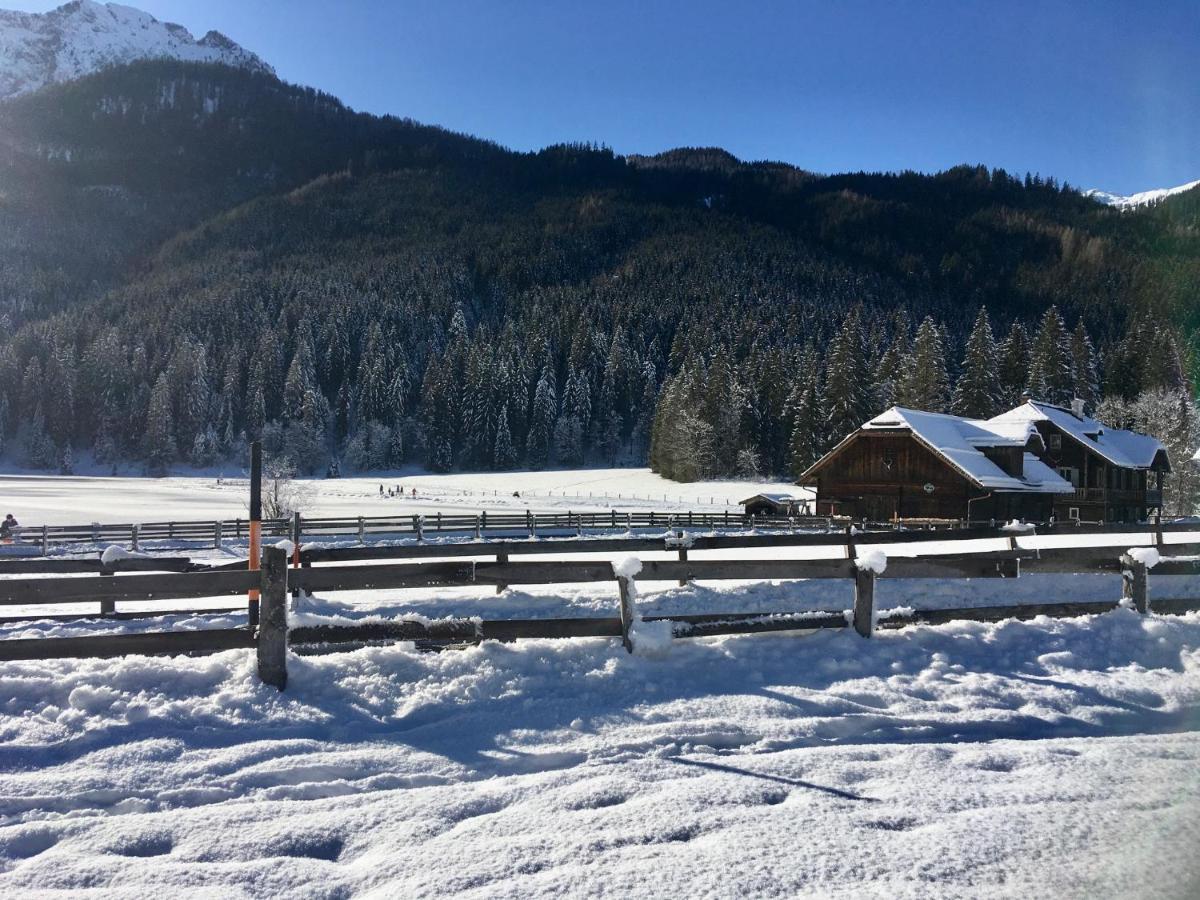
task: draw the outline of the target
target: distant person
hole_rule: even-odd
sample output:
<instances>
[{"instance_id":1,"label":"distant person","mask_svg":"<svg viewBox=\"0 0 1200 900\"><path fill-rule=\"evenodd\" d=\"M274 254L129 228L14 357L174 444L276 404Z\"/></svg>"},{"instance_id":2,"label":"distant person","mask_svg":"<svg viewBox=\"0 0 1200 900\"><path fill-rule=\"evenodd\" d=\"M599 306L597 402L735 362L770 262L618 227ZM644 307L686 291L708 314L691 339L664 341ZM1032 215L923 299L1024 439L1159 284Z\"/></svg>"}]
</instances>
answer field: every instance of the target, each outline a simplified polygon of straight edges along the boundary
<instances>
[{"instance_id":1,"label":"distant person","mask_svg":"<svg viewBox=\"0 0 1200 900\"><path fill-rule=\"evenodd\" d=\"M0 540L8 540L13 538L20 524L10 512L5 517L2 523L0 523Z\"/></svg>"},{"instance_id":2,"label":"distant person","mask_svg":"<svg viewBox=\"0 0 1200 900\"><path fill-rule=\"evenodd\" d=\"M411 496L415 499L417 495L417 491L415 487L414 487L411 492Z\"/></svg>"},{"instance_id":3,"label":"distant person","mask_svg":"<svg viewBox=\"0 0 1200 900\"><path fill-rule=\"evenodd\" d=\"M379 486L379 494L381 497L384 496L384 487L381 483Z\"/></svg>"}]
</instances>

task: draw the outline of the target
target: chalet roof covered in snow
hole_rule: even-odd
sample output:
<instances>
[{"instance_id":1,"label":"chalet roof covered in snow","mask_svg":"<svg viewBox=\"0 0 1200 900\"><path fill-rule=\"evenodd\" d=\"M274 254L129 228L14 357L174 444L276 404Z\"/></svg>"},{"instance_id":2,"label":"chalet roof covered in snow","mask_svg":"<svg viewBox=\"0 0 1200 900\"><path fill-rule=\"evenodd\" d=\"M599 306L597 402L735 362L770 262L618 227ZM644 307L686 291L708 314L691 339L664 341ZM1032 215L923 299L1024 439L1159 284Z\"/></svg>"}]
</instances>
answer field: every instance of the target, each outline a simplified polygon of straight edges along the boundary
<instances>
[{"instance_id":1,"label":"chalet roof covered in snow","mask_svg":"<svg viewBox=\"0 0 1200 900\"><path fill-rule=\"evenodd\" d=\"M1040 446L1041 439L1032 421L1015 421L995 423L898 407L893 407L861 426L864 431L909 430L918 440L980 487L1005 492L1068 493L1074 491L1073 486L1029 452L1024 453L1022 477L1010 475L983 453L985 448L1014 447L1028 447L1031 441Z\"/></svg>"},{"instance_id":2,"label":"chalet roof covered in snow","mask_svg":"<svg viewBox=\"0 0 1200 900\"><path fill-rule=\"evenodd\" d=\"M1022 423L1048 422L1080 444L1096 453L1113 465L1135 469L1151 469L1161 453L1165 468L1170 469L1164 445L1156 439L1147 435L1127 430L1109 428L1096 420L1075 413L1068 409L1044 402L1030 400L1014 409L988 420L988 427L1018 426Z\"/></svg>"}]
</instances>

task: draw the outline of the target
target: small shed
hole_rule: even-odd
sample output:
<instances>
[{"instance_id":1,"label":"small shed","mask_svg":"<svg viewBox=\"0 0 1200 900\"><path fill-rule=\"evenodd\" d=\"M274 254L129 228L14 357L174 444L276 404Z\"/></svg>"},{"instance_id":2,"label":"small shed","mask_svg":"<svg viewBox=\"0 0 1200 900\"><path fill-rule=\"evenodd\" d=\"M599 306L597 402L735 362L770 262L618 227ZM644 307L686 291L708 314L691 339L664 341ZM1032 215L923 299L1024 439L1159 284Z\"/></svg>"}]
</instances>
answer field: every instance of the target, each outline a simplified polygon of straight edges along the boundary
<instances>
[{"instance_id":1,"label":"small shed","mask_svg":"<svg viewBox=\"0 0 1200 900\"><path fill-rule=\"evenodd\" d=\"M769 492L756 494L740 502L746 515L759 516L783 517L808 514L808 498L786 493Z\"/></svg>"}]
</instances>

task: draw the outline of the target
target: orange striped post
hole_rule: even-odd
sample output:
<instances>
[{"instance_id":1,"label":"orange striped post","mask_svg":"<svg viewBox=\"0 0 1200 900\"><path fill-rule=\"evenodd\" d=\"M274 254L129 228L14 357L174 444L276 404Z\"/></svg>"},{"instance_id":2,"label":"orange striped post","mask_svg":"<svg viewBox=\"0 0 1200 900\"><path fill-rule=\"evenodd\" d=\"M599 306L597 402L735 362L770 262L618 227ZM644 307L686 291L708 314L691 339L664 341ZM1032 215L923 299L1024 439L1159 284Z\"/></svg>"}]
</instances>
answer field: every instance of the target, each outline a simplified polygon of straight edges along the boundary
<instances>
[{"instance_id":1,"label":"orange striped post","mask_svg":"<svg viewBox=\"0 0 1200 900\"><path fill-rule=\"evenodd\" d=\"M261 544L261 521L262 507L261 496L262 464L262 449L260 441L254 441L251 446L250 504L249 517L249 555L248 564L250 572L260 570ZM259 611L259 590L251 589L248 594L248 615L249 623L252 627L258 625Z\"/></svg>"}]
</instances>

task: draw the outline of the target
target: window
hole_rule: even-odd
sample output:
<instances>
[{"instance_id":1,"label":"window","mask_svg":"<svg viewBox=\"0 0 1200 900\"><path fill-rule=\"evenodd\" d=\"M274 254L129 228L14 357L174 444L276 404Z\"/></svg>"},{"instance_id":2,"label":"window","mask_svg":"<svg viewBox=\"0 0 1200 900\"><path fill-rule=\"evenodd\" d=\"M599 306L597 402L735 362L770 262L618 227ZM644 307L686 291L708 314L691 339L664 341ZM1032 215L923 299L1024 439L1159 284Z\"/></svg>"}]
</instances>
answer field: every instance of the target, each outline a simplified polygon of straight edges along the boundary
<instances>
[{"instance_id":1,"label":"window","mask_svg":"<svg viewBox=\"0 0 1200 900\"><path fill-rule=\"evenodd\" d=\"M1061 435L1057 434L1050 434L1048 437L1048 449L1057 451L1061 449Z\"/></svg>"},{"instance_id":2,"label":"window","mask_svg":"<svg viewBox=\"0 0 1200 900\"><path fill-rule=\"evenodd\" d=\"M1068 512L1068 518L1073 521L1079 521L1080 517L1080 509L1077 507L1069 507Z\"/></svg>"},{"instance_id":3,"label":"window","mask_svg":"<svg viewBox=\"0 0 1200 900\"><path fill-rule=\"evenodd\" d=\"M1072 467L1060 467L1055 470L1063 479L1069 481L1077 490L1080 486L1080 472L1078 468Z\"/></svg>"}]
</instances>

